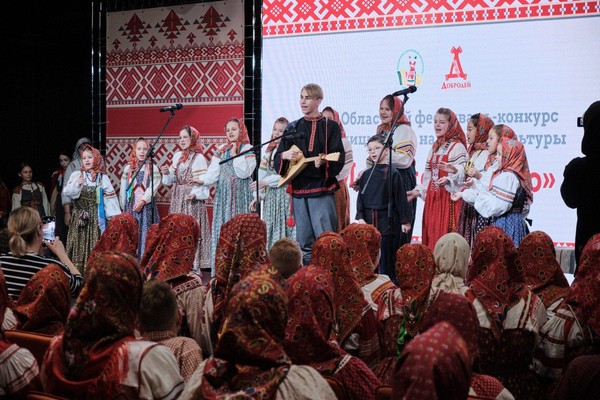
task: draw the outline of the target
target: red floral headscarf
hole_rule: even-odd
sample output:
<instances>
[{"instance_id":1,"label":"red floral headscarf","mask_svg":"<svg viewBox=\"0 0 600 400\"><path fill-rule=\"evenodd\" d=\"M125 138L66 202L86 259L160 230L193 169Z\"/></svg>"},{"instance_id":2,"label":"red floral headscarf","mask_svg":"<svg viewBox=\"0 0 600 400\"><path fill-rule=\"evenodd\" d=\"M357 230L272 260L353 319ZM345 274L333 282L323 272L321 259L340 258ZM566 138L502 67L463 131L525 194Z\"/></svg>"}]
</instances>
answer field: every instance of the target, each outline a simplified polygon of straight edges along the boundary
<instances>
[{"instance_id":1,"label":"red floral headscarf","mask_svg":"<svg viewBox=\"0 0 600 400\"><path fill-rule=\"evenodd\" d=\"M600 234L595 234L586 244L581 254L579 268L566 299L566 303L570 305L579 319L587 324L598 335L600 335L600 270L598 267L600 264Z\"/></svg>"},{"instance_id":2,"label":"red floral headscarf","mask_svg":"<svg viewBox=\"0 0 600 400\"><path fill-rule=\"evenodd\" d=\"M87 261L105 251L114 250L123 252L135 256L137 255L138 244L139 240L138 227L138 223L132 214L126 213L122 213L115 216L109 220L107 227L94 247Z\"/></svg>"},{"instance_id":3,"label":"red floral headscarf","mask_svg":"<svg viewBox=\"0 0 600 400\"><path fill-rule=\"evenodd\" d=\"M494 129L499 138L497 143L501 143L502 139L505 138L513 139L517 140L518 139L513 129L506 125L496 125ZM486 169L492 165L495 161L495 152L489 154L487 162L485 167ZM500 130L498 133L498 128Z\"/></svg>"},{"instance_id":4,"label":"red floral headscarf","mask_svg":"<svg viewBox=\"0 0 600 400\"><path fill-rule=\"evenodd\" d=\"M153 278L165 281L184 276L191 272L200 233L199 225L196 219L190 215L173 213L166 216L158 224L154 224L148 229L145 250L140 262L140 267L148 281Z\"/></svg>"},{"instance_id":5,"label":"red floral headscarf","mask_svg":"<svg viewBox=\"0 0 600 400\"><path fill-rule=\"evenodd\" d=\"M33 275L25 286L13 310L19 322L17 328L27 331L55 335L63 331L69 312L71 299L68 278L62 268L55 264L50 264Z\"/></svg>"},{"instance_id":6,"label":"red floral headscarf","mask_svg":"<svg viewBox=\"0 0 600 400\"><path fill-rule=\"evenodd\" d=\"M256 213L244 213L236 216L222 225L216 251L215 262L215 278L211 283L214 308L213 310L215 325L218 331L221 325L229 295L234 285L254 271L261 265L269 261L266 246L266 224Z\"/></svg>"},{"instance_id":7,"label":"red floral headscarf","mask_svg":"<svg viewBox=\"0 0 600 400\"><path fill-rule=\"evenodd\" d=\"M410 121L404 112L400 115L402 105L402 101L399 97L386 96L380 103L391 97L393 100L393 114L396 119L396 126L403 125L411 125ZM383 123L377 126L376 131L379 134L386 130L389 131L394 124L393 117L391 123Z\"/></svg>"},{"instance_id":8,"label":"red floral headscarf","mask_svg":"<svg viewBox=\"0 0 600 400\"><path fill-rule=\"evenodd\" d=\"M250 141L247 128L241 119L236 118L232 118L224 125L226 129L227 124L231 122L237 122L239 126L239 136L237 141L232 142L227 139L227 144L224 146L222 146L220 152L223 153L228 149L230 149L235 145L238 154L243 144L250 144Z\"/></svg>"},{"instance_id":9,"label":"red floral headscarf","mask_svg":"<svg viewBox=\"0 0 600 400\"><path fill-rule=\"evenodd\" d=\"M80 158L85 151L91 151L93 155L93 164L90 170L86 170L82 163L81 167L81 171L91 172L91 177L92 181L96 180L98 174L105 174L106 170L104 160L98 149L94 148L91 144L86 144L80 151Z\"/></svg>"},{"instance_id":10,"label":"red floral headscarf","mask_svg":"<svg viewBox=\"0 0 600 400\"><path fill-rule=\"evenodd\" d=\"M410 342L403 351L397 365L393 380L392 398L397 399L466 399L469 392L471 380L471 366L467 344L457 329L448 322L440 322Z\"/></svg>"},{"instance_id":11,"label":"red floral headscarf","mask_svg":"<svg viewBox=\"0 0 600 400\"><path fill-rule=\"evenodd\" d=\"M288 306L289 317L286 332L286 350L295 364L310 365L322 374L333 375L342 359L346 354L335 338L334 297L334 285L332 277L328 272L321 270L313 265L309 265L299 271L290 279L287 291L289 297Z\"/></svg>"},{"instance_id":12,"label":"red floral headscarf","mask_svg":"<svg viewBox=\"0 0 600 400\"><path fill-rule=\"evenodd\" d=\"M450 116L448 129L442 137L436 139L432 146L432 156L436 153L439 148L443 146L446 142L455 141L462 143L466 147L467 145L466 136L460 124L456 115L453 111L449 110L450 112Z\"/></svg>"},{"instance_id":13,"label":"red floral headscarf","mask_svg":"<svg viewBox=\"0 0 600 400\"><path fill-rule=\"evenodd\" d=\"M524 277L522 271L518 272L518 255L512 240L501 228L494 226L488 226L477 235L472 250L471 263L467 272L467 281L471 290L484 307L491 321L491 330L496 337L500 337L508 309L512 305L516 304L518 299L514 290L518 290L518 281L521 280L520 286L522 289ZM511 276L517 278L511 283Z\"/></svg>"},{"instance_id":14,"label":"red floral headscarf","mask_svg":"<svg viewBox=\"0 0 600 400\"><path fill-rule=\"evenodd\" d=\"M150 146L148 142L145 138L141 137L134 142L132 149L130 153L130 157L128 163L130 167L130 172L134 172L138 169L139 165L139 161L136 154L136 147L138 142L143 141L145 142L148 148L148 150ZM147 165L147 166L149 170L149 165Z\"/></svg>"},{"instance_id":15,"label":"red floral headscarf","mask_svg":"<svg viewBox=\"0 0 600 400\"><path fill-rule=\"evenodd\" d=\"M227 306L227 319L222 333L215 347L214 357L207 361L204 368L200 397L206 399L224 398L226 395L242 391L242 398L271 399L275 398L279 385L286 376L292 364L291 360L285 351L284 346L287 318L287 297L283 284L283 278L277 274L271 274L267 269L262 269L247 276L232 288Z\"/></svg>"},{"instance_id":16,"label":"red floral headscarf","mask_svg":"<svg viewBox=\"0 0 600 400\"><path fill-rule=\"evenodd\" d=\"M523 189L525 191L527 204L531 204L533 201L533 196L530 172L524 146L522 143L515 139L509 139L503 137L501 141L502 149L502 164L493 174L490 183L489 188L492 188L494 178L503 172L507 171L515 173L519 179L520 185Z\"/></svg>"},{"instance_id":17,"label":"red floral headscarf","mask_svg":"<svg viewBox=\"0 0 600 400\"><path fill-rule=\"evenodd\" d=\"M142 291L142 278L135 258L127 254L116 252L107 252L97 257L88 264L84 285L74 307L72 308L67 321L64 334L54 337L44 361L44 370L46 374L46 390L52 393L60 393L66 397L73 398L91 397L96 398L118 398L123 395L120 383L128 373L128 365L127 352L118 351L125 342L135 340L134 332Z\"/></svg>"},{"instance_id":18,"label":"red floral headscarf","mask_svg":"<svg viewBox=\"0 0 600 400\"><path fill-rule=\"evenodd\" d=\"M564 298L569 292L569 284L556 258L553 240L546 233L539 231L535 231L526 235L520 244L518 249L520 262L525 274L525 282L529 289L533 291L543 302L547 308L558 300Z\"/></svg>"},{"instance_id":19,"label":"red floral headscarf","mask_svg":"<svg viewBox=\"0 0 600 400\"><path fill-rule=\"evenodd\" d=\"M353 223L346 227L341 233L341 235L348 247L350 256L350 263L357 277L358 282L362 287L376 279L378 275L374 272L375 264L380 250L381 234L372 224L363 224Z\"/></svg>"},{"instance_id":20,"label":"red floral headscarf","mask_svg":"<svg viewBox=\"0 0 600 400\"><path fill-rule=\"evenodd\" d=\"M469 145L468 150L469 157L471 157L476 150L487 150L487 143L489 131L494 125L493 121L483 113L479 113L478 122L476 128L477 133L476 134L474 143Z\"/></svg>"},{"instance_id":21,"label":"red floral headscarf","mask_svg":"<svg viewBox=\"0 0 600 400\"><path fill-rule=\"evenodd\" d=\"M197 129L191 126L187 125L181 129L188 133L190 137L190 146L186 149L181 150L181 156L178 161L178 165L186 162L190 158L191 154L198 153L202 153L202 148L199 142L200 135ZM174 167L177 168L177 166Z\"/></svg>"},{"instance_id":22,"label":"red floral headscarf","mask_svg":"<svg viewBox=\"0 0 600 400\"><path fill-rule=\"evenodd\" d=\"M341 133L341 137L344 138L346 137L346 134L338 111L337 111L331 107L328 107L332 110L333 114L333 121L334 121L339 125Z\"/></svg>"}]
</instances>

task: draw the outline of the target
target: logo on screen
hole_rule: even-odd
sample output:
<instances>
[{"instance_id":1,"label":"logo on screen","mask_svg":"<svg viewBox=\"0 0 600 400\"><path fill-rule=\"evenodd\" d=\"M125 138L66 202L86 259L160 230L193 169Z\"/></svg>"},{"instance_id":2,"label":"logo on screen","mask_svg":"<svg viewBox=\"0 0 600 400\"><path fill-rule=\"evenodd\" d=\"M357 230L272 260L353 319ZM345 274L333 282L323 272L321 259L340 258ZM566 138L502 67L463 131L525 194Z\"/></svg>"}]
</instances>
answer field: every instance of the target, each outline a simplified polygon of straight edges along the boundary
<instances>
[{"instance_id":1,"label":"logo on screen","mask_svg":"<svg viewBox=\"0 0 600 400\"><path fill-rule=\"evenodd\" d=\"M449 73L445 75L445 81L442 85L441 89L464 88L471 88L471 82L467 80L467 74L465 73L461 62L460 55L463 51L461 46L455 47L453 46L450 51L453 56L452 61L450 65ZM460 80L457 82L451 82L451 80Z\"/></svg>"},{"instance_id":2,"label":"logo on screen","mask_svg":"<svg viewBox=\"0 0 600 400\"><path fill-rule=\"evenodd\" d=\"M424 68L423 58L416 50L410 49L402 53L397 63L397 70L400 86L420 86Z\"/></svg>"}]
</instances>

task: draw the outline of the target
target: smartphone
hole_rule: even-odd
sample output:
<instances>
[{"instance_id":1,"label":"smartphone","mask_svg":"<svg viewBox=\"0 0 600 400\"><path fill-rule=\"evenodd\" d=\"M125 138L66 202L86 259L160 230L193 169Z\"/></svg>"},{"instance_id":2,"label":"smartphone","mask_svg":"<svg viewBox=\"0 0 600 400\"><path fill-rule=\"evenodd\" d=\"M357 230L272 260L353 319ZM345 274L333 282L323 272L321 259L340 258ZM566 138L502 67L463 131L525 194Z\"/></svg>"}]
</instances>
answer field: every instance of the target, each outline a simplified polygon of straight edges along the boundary
<instances>
[{"instance_id":1,"label":"smartphone","mask_svg":"<svg viewBox=\"0 0 600 400\"><path fill-rule=\"evenodd\" d=\"M54 242L55 238L55 217L49 216L45 216L42 218L43 228L43 241L48 242Z\"/></svg>"}]
</instances>

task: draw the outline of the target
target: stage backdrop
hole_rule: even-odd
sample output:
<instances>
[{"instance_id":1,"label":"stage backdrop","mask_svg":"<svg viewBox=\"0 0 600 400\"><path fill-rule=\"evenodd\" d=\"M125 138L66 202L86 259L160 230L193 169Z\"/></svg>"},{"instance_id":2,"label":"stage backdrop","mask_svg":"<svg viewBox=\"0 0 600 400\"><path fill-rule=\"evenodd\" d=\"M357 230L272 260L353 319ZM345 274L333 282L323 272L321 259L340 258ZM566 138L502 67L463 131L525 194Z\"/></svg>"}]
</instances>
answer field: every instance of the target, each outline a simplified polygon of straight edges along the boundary
<instances>
[{"instance_id":1,"label":"stage backdrop","mask_svg":"<svg viewBox=\"0 0 600 400\"><path fill-rule=\"evenodd\" d=\"M133 145L138 137L143 136L152 144L167 121L170 114L158 112L160 108L177 103L183 104L183 109L176 112L156 147L156 161L159 166L166 165L177 148L178 133L184 125L194 126L201 134L205 157L209 160L217 146L225 141L224 126L229 117L243 117L243 77L244 72L243 1L216 2L109 13L107 19L107 163L112 182L118 190L122 171L127 162ZM157 197L161 214L165 215L170 198L169 188L161 185Z\"/></svg>"},{"instance_id":2,"label":"stage backdrop","mask_svg":"<svg viewBox=\"0 0 600 400\"><path fill-rule=\"evenodd\" d=\"M264 0L263 141L269 137L273 121L281 115L293 120L300 117L299 99L301 86L310 82L319 83L324 89L323 107L330 106L339 111L346 131L353 145L355 166L351 180L365 167L367 139L374 134L378 121L379 102L384 96L409 85L417 85L418 91L410 96L405 109L418 138L417 171L422 175L426 157L434 139L433 117L438 107L449 107L457 113L465 132L468 115L484 112L498 124L507 124L513 128L526 147L534 189L534 202L529 217L534 221L531 230L544 230L560 245L573 245L576 213L564 205L559 193L564 167L573 157L580 156L580 144L583 131L576 126L576 120L592 102L600 98L600 48L597 43L600 26L600 1L577 1L561 2L544 0L374 1L339 0L310 2L291 0ZM419 200L414 238L420 240L423 201ZM351 215L355 214L356 193L351 190Z\"/></svg>"}]
</instances>

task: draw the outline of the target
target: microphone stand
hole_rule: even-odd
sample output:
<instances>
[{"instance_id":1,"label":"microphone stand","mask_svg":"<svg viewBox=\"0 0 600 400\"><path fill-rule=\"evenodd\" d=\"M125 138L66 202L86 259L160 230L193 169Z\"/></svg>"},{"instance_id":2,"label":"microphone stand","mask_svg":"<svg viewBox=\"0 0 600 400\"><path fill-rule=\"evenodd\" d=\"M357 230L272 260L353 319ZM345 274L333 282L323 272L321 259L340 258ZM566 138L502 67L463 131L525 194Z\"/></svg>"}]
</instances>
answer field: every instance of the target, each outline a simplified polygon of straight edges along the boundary
<instances>
[{"instance_id":1,"label":"microphone stand","mask_svg":"<svg viewBox=\"0 0 600 400\"><path fill-rule=\"evenodd\" d=\"M256 176L256 212L260 217L261 210L259 192L259 185L260 181L258 175L258 168L260 168L260 164L261 158L260 159L261 150L262 146L278 140L290 139L296 136L297 132L293 129L289 130L286 130L283 135L260 144L254 146L227 159L221 160L219 163L220 165L250 152L254 152L257 160L256 167L257 168L255 172Z\"/></svg>"},{"instance_id":2,"label":"microphone stand","mask_svg":"<svg viewBox=\"0 0 600 400\"><path fill-rule=\"evenodd\" d=\"M146 154L144 162L140 164L128 185L126 191L126 196L129 191L136 181L136 178L142 168L146 164L146 160L149 159L150 161L150 171L151 193L151 220L154 224L155 216L155 206L154 183L154 153L155 147L159 140L162 136L167 126L175 114L175 110L169 110L170 114L167 120L153 143Z\"/></svg>"},{"instance_id":3,"label":"microphone stand","mask_svg":"<svg viewBox=\"0 0 600 400\"><path fill-rule=\"evenodd\" d=\"M387 173L388 195L387 215L388 223L388 232L391 237L388 241L388 274L395 266L390 264L392 263L393 255L394 239L396 235L393 230L393 195L392 172L393 165L392 164L393 138L393 132L398 126L398 118L404 114L404 104L408 101L408 97L406 93L404 93L402 103L399 112L393 116L393 123L384 141L384 148L388 147L388 164ZM379 163L383 154L383 150L379 155L379 156L370 173L361 194L365 194L365 193L376 167Z\"/></svg>"}]
</instances>

